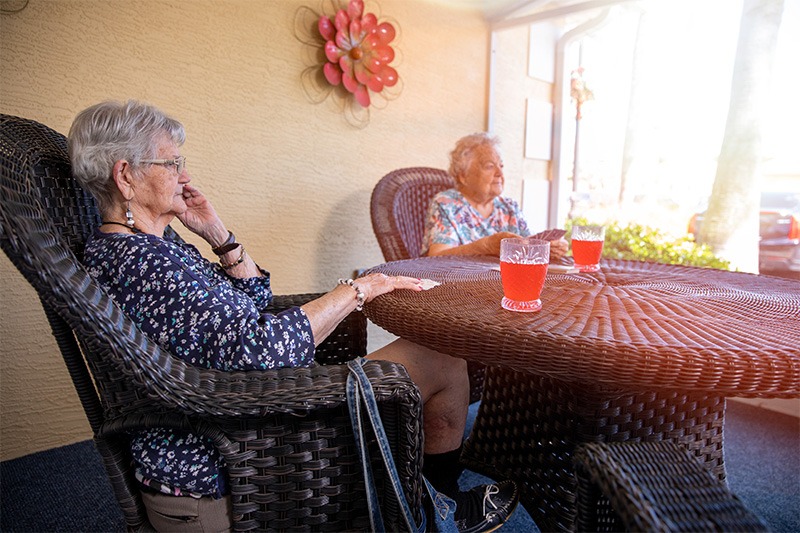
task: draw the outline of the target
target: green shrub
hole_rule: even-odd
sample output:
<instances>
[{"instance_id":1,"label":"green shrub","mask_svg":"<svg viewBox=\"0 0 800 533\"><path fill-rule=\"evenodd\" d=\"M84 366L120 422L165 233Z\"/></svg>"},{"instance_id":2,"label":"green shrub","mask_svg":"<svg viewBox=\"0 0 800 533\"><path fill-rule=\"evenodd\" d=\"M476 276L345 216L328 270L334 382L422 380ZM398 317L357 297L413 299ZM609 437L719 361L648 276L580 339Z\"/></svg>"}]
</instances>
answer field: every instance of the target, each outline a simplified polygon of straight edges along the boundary
<instances>
[{"instance_id":1,"label":"green shrub","mask_svg":"<svg viewBox=\"0 0 800 533\"><path fill-rule=\"evenodd\" d=\"M697 243L687 237L677 237L669 235L659 230L636 224L622 226L616 221L605 223L606 230L603 257L607 258L651 261L668 264L677 264L730 270L730 263L716 256L708 245ZM568 220L566 225L568 241L571 234L571 226L576 225L594 223L582 218Z\"/></svg>"}]
</instances>

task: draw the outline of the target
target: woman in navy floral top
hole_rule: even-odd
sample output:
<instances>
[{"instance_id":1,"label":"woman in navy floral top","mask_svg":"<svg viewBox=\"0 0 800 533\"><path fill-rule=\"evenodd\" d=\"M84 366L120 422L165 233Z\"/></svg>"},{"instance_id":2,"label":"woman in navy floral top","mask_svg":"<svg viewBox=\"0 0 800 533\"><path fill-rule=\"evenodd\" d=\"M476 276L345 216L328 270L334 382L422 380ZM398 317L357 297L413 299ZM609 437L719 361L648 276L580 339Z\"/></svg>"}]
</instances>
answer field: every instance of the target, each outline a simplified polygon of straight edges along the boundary
<instances>
[{"instance_id":1,"label":"woman in navy floral top","mask_svg":"<svg viewBox=\"0 0 800 533\"><path fill-rule=\"evenodd\" d=\"M220 219L208 199L193 185L179 150L185 139L183 126L154 107L134 101L100 103L77 114L67 141L74 176L96 197L103 223L87 240L84 261L90 273L146 335L174 355L196 366L224 370L254 370L313 365L315 346L322 342L348 314L379 295L398 289L422 291L420 279L375 274L342 284L312 302L273 315L265 311L272 298L269 274L257 266ZM210 441L188 432L159 429L135 433L130 443L138 480L144 485L143 498L151 523L159 530L228 530L232 524L224 460ZM403 363L422 394L428 466L435 466L437 454L458 450L465 425L469 388L465 361L399 339L369 356ZM164 239L164 230L175 218L209 244L219 259L215 264L205 259L195 246ZM504 521L517 499L516 489L489 487L472 489L488 495L506 509ZM460 514L467 530L486 521L486 529L498 520L496 510L464 518L466 512L482 506L463 505Z\"/></svg>"}]
</instances>

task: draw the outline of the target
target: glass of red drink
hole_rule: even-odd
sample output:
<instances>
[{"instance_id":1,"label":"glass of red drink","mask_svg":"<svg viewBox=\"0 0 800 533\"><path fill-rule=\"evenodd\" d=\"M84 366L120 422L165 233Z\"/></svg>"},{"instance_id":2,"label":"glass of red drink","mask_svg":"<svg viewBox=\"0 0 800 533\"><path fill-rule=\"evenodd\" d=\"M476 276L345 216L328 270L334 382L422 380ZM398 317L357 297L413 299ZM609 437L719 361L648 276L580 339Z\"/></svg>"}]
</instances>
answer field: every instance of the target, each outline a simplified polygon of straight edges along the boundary
<instances>
[{"instance_id":1,"label":"glass of red drink","mask_svg":"<svg viewBox=\"0 0 800 533\"><path fill-rule=\"evenodd\" d=\"M599 263L602 254L605 232L605 227L597 225L577 225L572 227L572 250L574 262L574 266L581 272L595 272L600 270Z\"/></svg>"},{"instance_id":2,"label":"glass of red drink","mask_svg":"<svg viewBox=\"0 0 800 533\"><path fill-rule=\"evenodd\" d=\"M500 269L504 295L501 304L503 308L514 311L525 312L532 312L540 310L542 306L540 297L546 274L549 261L550 245L549 241L527 238L506 238L501 241L500 262Z\"/></svg>"}]
</instances>

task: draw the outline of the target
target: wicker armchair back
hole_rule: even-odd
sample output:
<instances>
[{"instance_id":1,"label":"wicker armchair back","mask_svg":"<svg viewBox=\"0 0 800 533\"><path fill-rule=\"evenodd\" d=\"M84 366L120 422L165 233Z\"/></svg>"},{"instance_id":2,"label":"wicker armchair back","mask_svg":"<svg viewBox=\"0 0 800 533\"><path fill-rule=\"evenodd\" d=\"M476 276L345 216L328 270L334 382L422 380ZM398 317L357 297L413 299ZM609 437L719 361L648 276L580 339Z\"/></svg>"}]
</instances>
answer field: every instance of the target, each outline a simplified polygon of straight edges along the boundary
<instances>
[{"instance_id":1,"label":"wicker armchair back","mask_svg":"<svg viewBox=\"0 0 800 533\"><path fill-rule=\"evenodd\" d=\"M395 261L420 257L424 229L428 208L433 197L438 193L455 186L455 180L444 170L426 167L412 167L394 170L383 177L374 188L371 197L371 218L373 229L386 261ZM470 384L470 404L481 400L486 371L485 365L468 360L468 369Z\"/></svg>"},{"instance_id":2,"label":"wicker armchair back","mask_svg":"<svg viewBox=\"0 0 800 533\"><path fill-rule=\"evenodd\" d=\"M454 187L455 182L445 170L425 167L414 167L395 170L384 176L374 188L371 198L371 218L374 231L386 261L392 261L415 258L420 256L425 220L431 199L439 192Z\"/></svg>"},{"instance_id":3,"label":"wicker armchair back","mask_svg":"<svg viewBox=\"0 0 800 533\"><path fill-rule=\"evenodd\" d=\"M346 366L332 364L300 369L287 368L274 371L224 372L193 367L167 353L145 336L90 277L79 261L86 238L99 221L96 204L71 175L64 136L37 122L0 114L0 246L38 294L87 417L129 530L150 530L131 467L127 436L130 431L153 427L188 429L211 439L226 459L232 490L234 530L369 530L363 482L345 401ZM408 501L421 519L422 404L419 392L400 364L372 361L365 366L373 386ZM354 312L317 351L318 362L340 363L366 353L366 319ZM377 461L373 468L381 498L387 502L383 513L389 529L402 529L402 520L388 495L391 490ZM308 294L274 298L274 310L304 303L318 295ZM179 239L170 229L168 237Z\"/></svg>"}]
</instances>

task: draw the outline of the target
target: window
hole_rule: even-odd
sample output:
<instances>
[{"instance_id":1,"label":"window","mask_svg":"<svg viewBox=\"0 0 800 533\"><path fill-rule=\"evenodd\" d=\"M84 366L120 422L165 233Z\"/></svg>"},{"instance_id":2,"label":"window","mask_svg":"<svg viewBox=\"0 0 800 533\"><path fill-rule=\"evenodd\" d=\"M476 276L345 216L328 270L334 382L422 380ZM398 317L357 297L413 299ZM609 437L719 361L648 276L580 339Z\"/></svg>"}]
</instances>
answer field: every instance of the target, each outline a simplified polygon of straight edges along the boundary
<instances>
[{"instance_id":1,"label":"window","mask_svg":"<svg viewBox=\"0 0 800 533\"><path fill-rule=\"evenodd\" d=\"M575 214L601 221L610 218L635 220L679 235L685 233L687 220L710 195L727 118L732 76L742 7L740 0L662 0L646 2L621 2L594 10L534 17L531 24L500 26L493 31L489 129L500 136L507 170L507 194L522 199L523 209L534 227L563 224L575 200ZM800 152L796 145L800 106L795 92L800 84L800 72L794 65L800 45L800 0L786 0L773 69L771 107L764 112L763 190L800 191ZM525 141L541 133L542 105L553 107L551 158L535 155ZM582 118L577 121L575 103L569 99L569 76L579 65L584 68L583 78L595 97L582 107ZM548 67L554 71L550 80L546 75ZM550 35L550 47L543 39Z\"/></svg>"}]
</instances>

